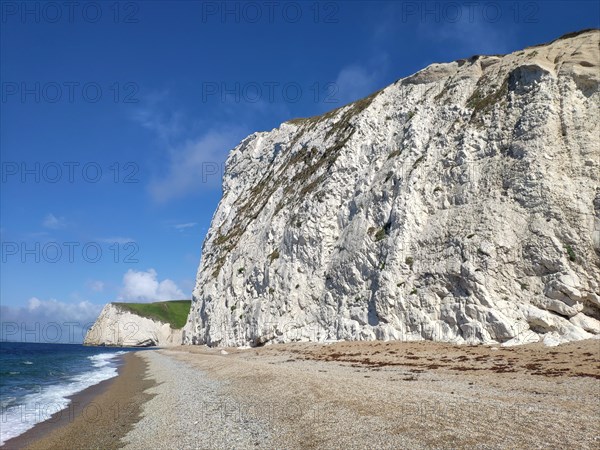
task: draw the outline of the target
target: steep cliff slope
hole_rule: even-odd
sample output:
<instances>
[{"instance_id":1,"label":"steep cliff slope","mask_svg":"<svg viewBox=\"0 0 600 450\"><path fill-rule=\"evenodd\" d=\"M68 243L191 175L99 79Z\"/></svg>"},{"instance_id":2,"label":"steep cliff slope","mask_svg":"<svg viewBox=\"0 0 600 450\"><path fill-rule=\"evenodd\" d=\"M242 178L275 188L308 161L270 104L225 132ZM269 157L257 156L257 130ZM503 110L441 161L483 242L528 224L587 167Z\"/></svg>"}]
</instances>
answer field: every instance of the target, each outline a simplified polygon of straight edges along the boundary
<instances>
[{"instance_id":1,"label":"steep cliff slope","mask_svg":"<svg viewBox=\"0 0 600 450\"><path fill-rule=\"evenodd\" d=\"M127 346L137 347L182 345L182 325L181 316L185 317L189 309L190 301L173 301L171 302L141 303L109 303L104 307L95 323L88 331L84 340L84 345Z\"/></svg>"},{"instance_id":2,"label":"steep cliff slope","mask_svg":"<svg viewBox=\"0 0 600 450\"><path fill-rule=\"evenodd\" d=\"M460 343L499 342L508 345L541 340L548 344L592 337L600 333L600 255L599 30L568 34L550 43L503 56L480 56L443 64L435 64L364 99L318 117L292 120L269 132L253 133L230 152L223 181L223 195L205 241L190 315L184 330L184 343L230 346L309 340L427 339Z\"/></svg>"}]
</instances>

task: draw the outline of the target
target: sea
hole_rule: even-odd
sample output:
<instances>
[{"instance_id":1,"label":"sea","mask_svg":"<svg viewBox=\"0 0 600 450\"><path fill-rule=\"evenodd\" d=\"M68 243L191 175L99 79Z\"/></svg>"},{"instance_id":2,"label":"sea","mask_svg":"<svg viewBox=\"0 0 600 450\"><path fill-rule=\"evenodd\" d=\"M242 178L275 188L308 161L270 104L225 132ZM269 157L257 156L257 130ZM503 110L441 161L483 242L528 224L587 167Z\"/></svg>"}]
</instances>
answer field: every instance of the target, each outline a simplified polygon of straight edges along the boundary
<instances>
[{"instance_id":1,"label":"sea","mask_svg":"<svg viewBox=\"0 0 600 450\"><path fill-rule=\"evenodd\" d=\"M92 347L74 344L22 343L2 341L0 345L0 445L32 428L35 424L49 419L53 414L66 408L70 402L69 397L89 387L116 376L118 367L121 362L121 356L130 350L118 348Z\"/></svg>"}]
</instances>

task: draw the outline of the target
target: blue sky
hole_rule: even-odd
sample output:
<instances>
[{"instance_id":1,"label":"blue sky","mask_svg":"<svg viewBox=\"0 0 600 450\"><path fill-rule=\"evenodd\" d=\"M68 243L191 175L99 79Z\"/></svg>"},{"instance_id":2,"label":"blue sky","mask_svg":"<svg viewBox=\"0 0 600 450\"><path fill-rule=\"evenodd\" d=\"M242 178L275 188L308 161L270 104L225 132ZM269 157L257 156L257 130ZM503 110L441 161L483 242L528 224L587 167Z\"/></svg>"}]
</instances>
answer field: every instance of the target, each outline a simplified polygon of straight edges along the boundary
<instances>
[{"instance_id":1,"label":"blue sky","mask_svg":"<svg viewBox=\"0 0 600 450\"><path fill-rule=\"evenodd\" d=\"M449 61L477 54L497 54L548 41L568 32L599 26L598 2L276 2L229 2L224 12L224 2L175 1L105 2L1 2L1 44L1 237L2 241L1 286L2 322L92 321L104 303L115 300L132 301L191 296L204 237L221 194L220 172L228 151L252 131L269 130L291 118L319 114L364 96L434 62Z\"/></svg>"}]
</instances>

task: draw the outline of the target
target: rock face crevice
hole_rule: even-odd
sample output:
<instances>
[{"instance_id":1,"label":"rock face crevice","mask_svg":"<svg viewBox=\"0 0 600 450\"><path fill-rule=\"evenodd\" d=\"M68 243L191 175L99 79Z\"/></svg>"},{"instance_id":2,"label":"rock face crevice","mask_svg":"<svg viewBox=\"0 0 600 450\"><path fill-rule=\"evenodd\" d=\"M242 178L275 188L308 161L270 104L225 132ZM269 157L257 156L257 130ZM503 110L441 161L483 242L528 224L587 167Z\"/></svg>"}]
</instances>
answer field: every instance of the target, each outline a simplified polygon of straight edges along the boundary
<instances>
[{"instance_id":1,"label":"rock face crevice","mask_svg":"<svg viewBox=\"0 0 600 450\"><path fill-rule=\"evenodd\" d=\"M313 340L427 339L460 343L498 342L508 345L543 340L547 345L600 335L600 221L599 30L590 30L504 56L481 56L444 64L434 64L362 100L317 117L292 120L271 131L252 134L231 151L227 161L222 198L205 241L189 318L184 330L184 343L230 346Z\"/></svg>"},{"instance_id":2,"label":"rock face crevice","mask_svg":"<svg viewBox=\"0 0 600 450\"><path fill-rule=\"evenodd\" d=\"M104 307L95 323L88 331L84 339L84 345L105 346L134 347L166 346L181 345L182 341L182 329L172 329L169 324L137 315L114 304L110 303Z\"/></svg>"}]
</instances>

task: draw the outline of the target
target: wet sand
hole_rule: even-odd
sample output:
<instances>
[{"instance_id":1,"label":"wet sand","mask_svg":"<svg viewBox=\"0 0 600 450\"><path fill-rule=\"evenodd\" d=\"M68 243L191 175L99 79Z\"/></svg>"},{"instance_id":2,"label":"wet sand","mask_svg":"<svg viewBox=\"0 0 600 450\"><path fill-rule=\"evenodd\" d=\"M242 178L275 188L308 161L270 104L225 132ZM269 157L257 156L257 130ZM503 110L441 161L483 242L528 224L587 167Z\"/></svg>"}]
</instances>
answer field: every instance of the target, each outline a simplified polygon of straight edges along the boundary
<instances>
[{"instance_id":1,"label":"wet sand","mask_svg":"<svg viewBox=\"0 0 600 450\"><path fill-rule=\"evenodd\" d=\"M7 441L1 449L61 449L74 448L89 449L93 448L106 449L116 449L122 447L121 439L140 418L141 405L153 396L143 392L153 385L152 381L143 379L147 363L135 353L128 353L123 356L123 363L119 368L118 376L95 385L71 397L71 402L67 409L58 412L45 421L38 424L23 434Z\"/></svg>"}]
</instances>

